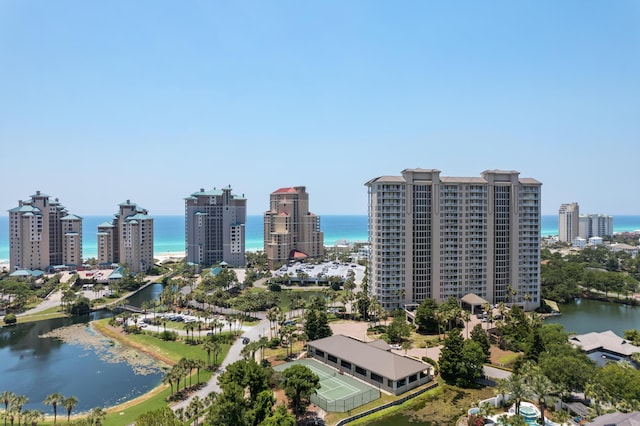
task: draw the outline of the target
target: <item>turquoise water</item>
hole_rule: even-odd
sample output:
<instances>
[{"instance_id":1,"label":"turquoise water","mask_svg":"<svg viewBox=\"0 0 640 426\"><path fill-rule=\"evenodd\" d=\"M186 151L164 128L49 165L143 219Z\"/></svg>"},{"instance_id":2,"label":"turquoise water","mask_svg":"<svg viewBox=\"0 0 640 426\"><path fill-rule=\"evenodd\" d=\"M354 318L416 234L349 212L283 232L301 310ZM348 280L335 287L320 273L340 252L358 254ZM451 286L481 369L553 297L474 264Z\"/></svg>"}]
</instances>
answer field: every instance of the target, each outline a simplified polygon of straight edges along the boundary
<instances>
[{"instance_id":1,"label":"turquoise water","mask_svg":"<svg viewBox=\"0 0 640 426\"><path fill-rule=\"evenodd\" d=\"M356 241L367 241L367 215L321 215L321 228L325 235L325 245L330 246L341 240ZM169 252L185 252L184 231L184 216L154 216L155 239L154 250L157 255ZM85 216L83 222L83 254L84 258L95 257L97 252L96 239L97 225L112 218L112 216ZM263 248L263 217L259 215L252 215L247 217L246 232L246 249L251 250L259 250ZM633 231L640 229L640 216L614 216L614 231L619 232ZM0 216L0 261L9 259L8 224L8 216ZM541 236L557 235L557 215L542 215Z\"/></svg>"}]
</instances>

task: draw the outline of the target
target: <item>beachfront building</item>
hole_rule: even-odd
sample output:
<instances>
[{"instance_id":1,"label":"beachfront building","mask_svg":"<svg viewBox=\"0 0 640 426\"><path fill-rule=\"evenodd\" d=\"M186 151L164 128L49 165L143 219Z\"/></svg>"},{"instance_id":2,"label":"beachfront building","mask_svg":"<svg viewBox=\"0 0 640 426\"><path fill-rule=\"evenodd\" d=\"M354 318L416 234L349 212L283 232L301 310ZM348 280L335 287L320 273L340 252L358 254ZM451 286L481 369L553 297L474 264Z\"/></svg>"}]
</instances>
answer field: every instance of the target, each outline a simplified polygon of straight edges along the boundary
<instances>
[{"instance_id":1,"label":"beachfront building","mask_svg":"<svg viewBox=\"0 0 640 426\"><path fill-rule=\"evenodd\" d=\"M57 199L51 200L49 195L37 191L29 200L19 201L19 205L9 211L10 266L10 270L43 270L62 269L68 267L72 268L82 264L82 218L69 214L66 208Z\"/></svg>"},{"instance_id":2,"label":"beachfront building","mask_svg":"<svg viewBox=\"0 0 640 426\"><path fill-rule=\"evenodd\" d=\"M320 217L309 211L309 196L304 186L298 186L279 189L270 194L270 209L264 213L264 250L268 260L269 268L274 269L292 259L316 258L323 255L324 249L324 240L323 233L320 229Z\"/></svg>"},{"instance_id":3,"label":"beachfront building","mask_svg":"<svg viewBox=\"0 0 640 426\"><path fill-rule=\"evenodd\" d=\"M565 203L560 206L558 216L558 222L559 242L565 242L572 243L575 238L579 236L579 207L578 203L575 202L571 203ZM583 238L587 238L583 236Z\"/></svg>"},{"instance_id":4,"label":"beachfront building","mask_svg":"<svg viewBox=\"0 0 640 426\"><path fill-rule=\"evenodd\" d=\"M225 188L206 191L202 188L185 199L185 242L187 262L205 267L208 267L223 261L232 266L236 267L245 266L245 246L246 198L232 194L231 186Z\"/></svg>"},{"instance_id":5,"label":"beachfront building","mask_svg":"<svg viewBox=\"0 0 640 426\"><path fill-rule=\"evenodd\" d=\"M101 266L107 266L115 264L124 265L133 273L147 272L153 265L154 249L153 245L154 237L153 218L148 215L148 211L127 200L119 205L119 210L112 220L98 225L97 239L98 249L98 261Z\"/></svg>"},{"instance_id":6,"label":"beachfront building","mask_svg":"<svg viewBox=\"0 0 640 426\"><path fill-rule=\"evenodd\" d=\"M586 214L584 215L579 215L579 220L578 233L581 238L588 239L592 237L604 237L613 235L613 216L602 214Z\"/></svg>"},{"instance_id":7,"label":"beachfront building","mask_svg":"<svg viewBox=\"0 0 640 426\"><path fill-rule=\"evenodd\" d=\"M443 177L436 169L405 169L400 176L381 176L366 182L368 194L369 240L371 251L369 269L370 290L385 309L391 310L431 298L441 302L452 296L459 299L468 294L474 294L493 304L500 302L515 303L527 309L533 309L540 304L540 270L541 182L530 178L520 178L517 171L490 170L482 172L480 177Z\"/></svg>"}]
</instances>

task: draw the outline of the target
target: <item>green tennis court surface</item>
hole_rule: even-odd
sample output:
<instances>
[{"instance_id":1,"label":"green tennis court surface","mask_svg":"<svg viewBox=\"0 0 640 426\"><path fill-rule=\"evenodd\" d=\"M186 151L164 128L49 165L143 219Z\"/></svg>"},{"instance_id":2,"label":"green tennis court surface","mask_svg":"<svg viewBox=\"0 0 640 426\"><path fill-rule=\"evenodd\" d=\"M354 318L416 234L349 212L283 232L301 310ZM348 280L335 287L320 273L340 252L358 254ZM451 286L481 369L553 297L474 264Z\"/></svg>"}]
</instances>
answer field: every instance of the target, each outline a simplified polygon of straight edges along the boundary
<instances>
[{"instance_id":1,"label":"green tennis court surface","mask_svg":"<svg viewBox=\"0 0 640 426\"><path fill-rule=\"evenodd\" d=\"M320 379L320 389L317 390L317 394L311 396L311 401L326 411L332 411L345 412L376 399L380 397L380 391L374 388L369 385L359 381L346 374L341 374L336 370L317 361L310 359L301 359L274 367L275 371L282 371L294 364L301 364L312 370Z\"/></svg>"}]
</instances>

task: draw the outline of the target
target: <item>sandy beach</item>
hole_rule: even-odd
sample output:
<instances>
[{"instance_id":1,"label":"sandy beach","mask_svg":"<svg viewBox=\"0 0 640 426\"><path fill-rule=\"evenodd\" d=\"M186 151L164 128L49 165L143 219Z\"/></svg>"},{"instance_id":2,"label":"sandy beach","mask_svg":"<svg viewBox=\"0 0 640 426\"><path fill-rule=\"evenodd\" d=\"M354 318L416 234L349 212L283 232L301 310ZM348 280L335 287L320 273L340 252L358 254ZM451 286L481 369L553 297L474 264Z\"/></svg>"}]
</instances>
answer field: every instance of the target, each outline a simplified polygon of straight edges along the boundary
<instances>
[{"instance_id":1,"label":"sandy beach","mask_svg":"<svg viewBox=\"0 0 640 426\"><path fill-rule=\"evenodd\" d=\"M186 253L184 252L162 252L160 253L154 253L154 259L157 259L159 263L162 263L168 261L180 261L186 257Z\"/></svg>"}]
</instances>

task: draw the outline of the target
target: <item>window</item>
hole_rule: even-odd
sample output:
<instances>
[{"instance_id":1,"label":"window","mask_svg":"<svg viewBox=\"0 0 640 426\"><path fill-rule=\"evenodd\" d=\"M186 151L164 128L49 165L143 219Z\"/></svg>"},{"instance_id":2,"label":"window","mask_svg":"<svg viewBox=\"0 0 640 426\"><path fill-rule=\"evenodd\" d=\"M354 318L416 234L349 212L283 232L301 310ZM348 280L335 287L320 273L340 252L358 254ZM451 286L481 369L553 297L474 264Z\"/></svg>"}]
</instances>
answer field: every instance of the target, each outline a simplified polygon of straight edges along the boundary
<instances>
[{"instance_id":1,"label":"window","mask_svg":"<svg viewBox=\"0 0 640 426\"><path fill-rule=\"evenodd\" d=\"M351 370L352 366L351 363L348 362L344 360L341 360L340 365L345 368L349 370Z\"/></svg>"},{"instance_id":2,"label":"window","mask_svg":"<svg viewBox=\"0 0 640 426\"><path fill-rule=\"evenodd\" d=\"M371 379L374 381L382 384L383 382L383 377L379 375L372 372L371 375Z\"/></svg>"},{"instance_id":3,"label":"window","mask_svg":"<svg viewBox=\"0 0 640 426\"><path fill-rule=\"evenodd\" d=\"M315 354L320 357L324 358L325 354L324 352L318 349L315 349Z\"/></svg>"},{"instance_id":4,"label":"window","mask_svg":"<svg viewBox=\"0 0 640 426\"><path fill-rule=\"evenodd\" d=\"M358 366L356 366L355 369L358 374L366 376L366 370Z\"/></svg>"},{"instance_id":5,"label":"window","mask_svg":"<svg viewBox=\"0 0 640 426\"><path fill-rule=\"evenodd\" d=\"M327 357L330 362L337 363L337 357L336 357L332 355L328 355L328 357Z\"/></svg>"}]
</instances>

